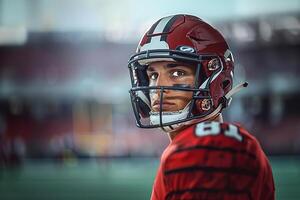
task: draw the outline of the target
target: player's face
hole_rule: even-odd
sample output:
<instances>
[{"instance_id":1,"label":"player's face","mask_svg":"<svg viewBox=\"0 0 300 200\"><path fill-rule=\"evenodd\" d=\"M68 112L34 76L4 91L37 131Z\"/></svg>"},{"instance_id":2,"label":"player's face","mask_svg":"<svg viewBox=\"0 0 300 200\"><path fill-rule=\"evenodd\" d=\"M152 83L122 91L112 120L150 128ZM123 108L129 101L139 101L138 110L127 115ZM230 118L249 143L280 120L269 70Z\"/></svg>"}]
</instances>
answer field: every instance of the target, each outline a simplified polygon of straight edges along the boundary
<instances>
[{"instance_id":1,"label":"player's face","mask_svg":"<svg viewBox=\"0 0 300 200\"><path fill-rule=\"evenodd\" d=\"M176 86L193 87L195 79L195 71L196 71L194 66L190 66L182 63L174 62L160 61L162 62L154 62L150 64L147 70L147 74L149 79L149 86ZM175 90L165 90L163 94L162 111L176 111L184 109L187 104L189 103L192 98L193 93L191 92ZM156 112L160 112L160 100L161 90L152 90L150 93L151 107L152 111Z\"/></svg>"}]
</instances>

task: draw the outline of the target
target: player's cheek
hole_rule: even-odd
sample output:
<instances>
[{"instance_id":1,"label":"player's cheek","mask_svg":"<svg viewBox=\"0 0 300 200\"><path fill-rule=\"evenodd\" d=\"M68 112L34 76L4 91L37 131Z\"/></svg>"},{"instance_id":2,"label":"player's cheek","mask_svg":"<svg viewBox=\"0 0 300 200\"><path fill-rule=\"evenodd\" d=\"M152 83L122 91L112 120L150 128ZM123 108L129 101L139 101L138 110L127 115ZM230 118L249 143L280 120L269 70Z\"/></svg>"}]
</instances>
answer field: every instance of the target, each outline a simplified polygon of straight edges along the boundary
<instances>
[{"instance_id":1,"label":"player's cheek","mask_svg":"<svg viewBox=\"0 0 300 200\"><path fill-rule=\"evenodd\" d=\"M182 100L191 100L193 95L193 92L189 91L177 91L173 93L172 96L176 96L176 98L178 98Z\"/></svg>"},{"instance_id":2,"label":"player's cheek","mask_svg":"<svg viewBox=\"0 0 300 200\"><path fill-rule=\"evenodd\" d=\"M192 95L192 92L181 92L181 95L179 96L177 96L177 104L176 102L178 109L179 110L184 109L187 104L191 101L193 93Z\"/></svg>"}]
</instances>

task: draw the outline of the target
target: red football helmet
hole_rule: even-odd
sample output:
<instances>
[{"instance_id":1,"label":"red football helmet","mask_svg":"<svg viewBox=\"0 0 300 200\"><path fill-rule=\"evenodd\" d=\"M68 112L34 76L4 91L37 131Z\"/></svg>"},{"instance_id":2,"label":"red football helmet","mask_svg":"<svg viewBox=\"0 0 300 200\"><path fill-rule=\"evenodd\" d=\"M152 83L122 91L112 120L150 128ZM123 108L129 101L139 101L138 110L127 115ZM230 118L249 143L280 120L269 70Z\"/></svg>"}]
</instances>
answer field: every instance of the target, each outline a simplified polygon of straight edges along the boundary
<instances>
[{"instance_id":1,"label":"red football helmet","mask_svg":"<svg viewBox=\"0 0 300 200\"><path fill-rule=\"evenodd\" d=\"M137 126L143 128L149 128L160 127L165 130L170 132L184 125L206 120L217 115L224 108L229 104L233 82L233 78L234 62L232 54L223 36L215 29L207 23L197 17L189 15L173 15L161 19L154 23L142 38L138 45L137 52L130 59L128 65L130 71L132 86L130 93L132 104L136 119ZM165 86L149 86L149 80L146 71L149 63L158 61L176 61L192 64L197 68L195 76L196 79L194 87L187 87L183 85ZM170 112L161 111L156 113L151 111L149 93L153 90L158 90L161 95L160 107L162 108L163 100L163 94L165 90L189 91L193 93L193 97L186 107L182 110Z\"/></svg>"}]
</instances>

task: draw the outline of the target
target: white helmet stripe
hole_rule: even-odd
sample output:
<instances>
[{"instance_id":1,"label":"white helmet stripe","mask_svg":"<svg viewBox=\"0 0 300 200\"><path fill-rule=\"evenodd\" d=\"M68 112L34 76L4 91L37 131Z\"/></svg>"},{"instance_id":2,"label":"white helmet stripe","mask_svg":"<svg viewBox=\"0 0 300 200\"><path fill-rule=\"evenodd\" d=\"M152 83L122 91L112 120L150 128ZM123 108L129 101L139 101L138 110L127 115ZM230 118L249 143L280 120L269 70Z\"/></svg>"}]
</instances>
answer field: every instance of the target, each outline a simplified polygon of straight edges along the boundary
<instances>
[{"instance_id":1,"label":"white helmet stripe","mask_svg":"<svg viewBox=\"0 0 300 200\"><path fill-rule=\"evenodd\" d=\"M157 34L162 33L165 27L168 23L174 16L169 16L167 17L166 17L161 20L160 21L157 25L152 34Z\"/></svg>"},{"instance_id":2,"label":"white helmet stripe","mask_svg":"<svg viewBox=\"0 0 300 200\"><path fill-rule=\"evenodd\" d=\"M140 48L140 51L144 51L154 49L169 49L169 44L162 40L161 39L163 35L158 35L156 36L152 36L148 42ZM174 17L175 16L167 16L169 17L162 18L158 23L153 31L154 32L149 32L149 34L159 34L163 32L165 28L168 24ZM168 53L165 54L168 55Z\"/></svg>"}]
</instances>

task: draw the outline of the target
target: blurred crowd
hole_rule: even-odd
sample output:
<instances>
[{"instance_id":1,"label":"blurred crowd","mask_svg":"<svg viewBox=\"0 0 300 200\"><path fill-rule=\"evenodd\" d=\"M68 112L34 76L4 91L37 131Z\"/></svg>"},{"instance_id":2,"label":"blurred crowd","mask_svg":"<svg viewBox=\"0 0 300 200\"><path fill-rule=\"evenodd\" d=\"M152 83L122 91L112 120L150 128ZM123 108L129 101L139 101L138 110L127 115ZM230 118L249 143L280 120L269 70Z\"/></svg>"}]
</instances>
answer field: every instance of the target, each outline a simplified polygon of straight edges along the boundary
<instances>
[{"instance_id":1,"label":"blurred crowd","mask_svg":"<svg viewBox=\"0 0 300 200\"><path fill-rule=\"evenodd\" d=\"M123 44L100 40L92 33L30 32L26 43L22 45L0 45L0 165L14 165L20 163L27 158L51 158L60 160L77 158L106 157L158 156L168 143L168 139L158 130L144 130L136 128L130 103L128 91L130 84L127 66L127 61L130 55L134 53L135 47L133 43ZM234 121L244 124L260 141L267 154L300 154L300 104L300 81L298 77L300 62L299 54L300 50L300 15L296 14L269 16L247 20L229 21L215 24L230 42L236 61L236 83L246 79L249 83L249 88L235 97L232 103L232 108L225 113L225 120Z\"/></svg>"}]
</instances>

